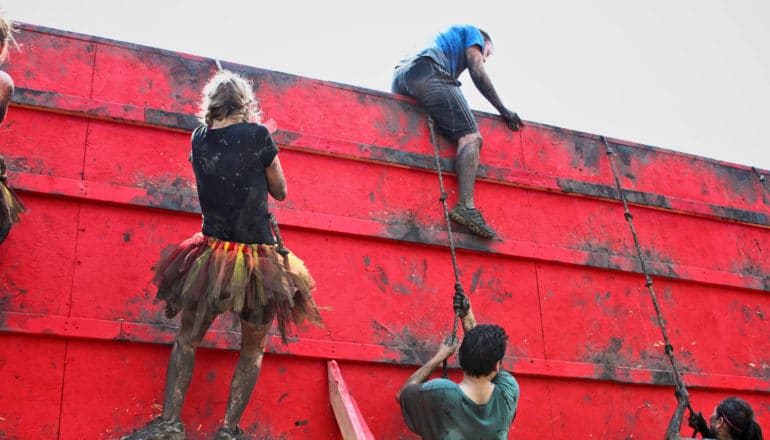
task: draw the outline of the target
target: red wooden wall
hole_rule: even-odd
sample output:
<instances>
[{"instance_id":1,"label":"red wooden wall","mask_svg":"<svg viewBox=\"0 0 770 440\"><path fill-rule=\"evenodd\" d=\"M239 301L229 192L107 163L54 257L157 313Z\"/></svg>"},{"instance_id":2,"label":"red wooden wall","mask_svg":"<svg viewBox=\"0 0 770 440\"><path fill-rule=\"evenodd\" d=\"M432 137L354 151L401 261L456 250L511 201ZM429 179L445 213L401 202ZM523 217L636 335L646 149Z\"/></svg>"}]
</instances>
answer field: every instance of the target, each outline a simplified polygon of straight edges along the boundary
<instances>
[{"instance_id":1,"label":"red wooden wall","mask_svg":"<svg viewBox=\"0 0 770 440\"><path fill-rule=\"evenodd\" d=\"M118 437L160 413L165 368L177 321L164 319L160 305L153 304L150 268L163 248L196 232L201 222L187 154L200 90L216 68L213 60L27 25L17 37L23 48L5 67L17 85L13 106L0 131L0 152L7 158L11 185L17 188L29 210L0 249L0 438L108 439ZM266 118L273 118L289 189L288 200L273 205L288 246L304 259L319 284L317 298L327 327L303 329L287 347L274 337L243 426L255 438L341 438L327 396L326 361L335 358L376 438L414 438L402 423L394 393L451 328L453 275L425 118L410 101L393 95L224 62L224 66L252 78ZM511 336L507 363L521 383L522 397L511 438L662 438L675 403L668 363L604 148L598 136L530 122L521 132L510 132L492 115L478 113L484 143L476 201L501 237L485 242L459 231L459 263L478 321L502 324ZM721 398L736 394L751 402L761 421L770 422L770 233L770 193L758 176L768 172L617 140L610 140L643 248L694 406L707 414ZM201 350L183 416L190 439L203 439L220 425L238 347L237 323L228 317L219 320ZM443 164L452 169L453 147L442 140ZM456 200L456 181L449 175L450 205Z\"/></svg>"}]
</instances>

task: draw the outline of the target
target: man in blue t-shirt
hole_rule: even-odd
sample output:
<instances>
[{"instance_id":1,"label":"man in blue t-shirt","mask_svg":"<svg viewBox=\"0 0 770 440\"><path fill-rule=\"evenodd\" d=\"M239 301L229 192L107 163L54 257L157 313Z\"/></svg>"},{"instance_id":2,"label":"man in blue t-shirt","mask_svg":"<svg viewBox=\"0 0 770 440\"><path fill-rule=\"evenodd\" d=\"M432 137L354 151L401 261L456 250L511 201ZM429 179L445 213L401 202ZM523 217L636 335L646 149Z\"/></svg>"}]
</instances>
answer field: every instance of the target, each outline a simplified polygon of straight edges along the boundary
<instances>
[{"instance_id":1,"label":"man in blue t-shirt","mask_svg":"<svg viewBox=\"0 0 770 440\"><path fill-rule=\"evenodd\" d=\"M459 360L463 373L463 379L459 384L447 379L436 379L425 382L433 371L457 349L457 341L444 342L436 354L407 380L396 396L401 406L404 421L411 430L426 440L461 440L465 439L488 440L507 439L509 429L515 417L520 393L518 383L510 373L500 370L508 338L503 329L496 325L476 325L467 298L463 293L455 294L455 309L462 317L465 335L459 350Z\"/></svg>"},{"instance_id":2,"label":"man in blue t-shirt","mask_svg":"<svg viewBox=\"0 0 770 440\"><path fill-rule=\"evenodd\" d=\"M463 25L451 27L435 36L434 45L401 62L394 72L392 92L416 98L419 104L428 112L444 135L457 143L456 169L459 186L458 204L450 212L451 219L464 225L474 234L487 238L495 237L496 233L485 221L474 205L474 187L482 139L474 117L460 89L461 84L457 79L466 68L478 90L498 111L510 129L516 131L523 125L517 114L504 106L484 68L485 61L492 54L493 44L488 34L474 26Z\"/></svg>"}]
</instances>

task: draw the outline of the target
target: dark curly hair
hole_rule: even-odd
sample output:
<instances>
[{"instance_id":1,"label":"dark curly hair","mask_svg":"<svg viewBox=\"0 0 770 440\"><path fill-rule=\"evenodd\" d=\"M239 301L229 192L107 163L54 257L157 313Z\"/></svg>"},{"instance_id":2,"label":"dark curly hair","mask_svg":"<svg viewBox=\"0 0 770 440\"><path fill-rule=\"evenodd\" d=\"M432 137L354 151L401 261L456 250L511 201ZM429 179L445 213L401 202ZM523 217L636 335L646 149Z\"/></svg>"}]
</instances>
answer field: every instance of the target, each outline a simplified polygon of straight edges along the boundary
<instances>
[{"instance_id":1,"label":"dark curly hair","mask_svg":"<svg viewBox=\"0 0 770 440\"><path fill-rule=\"evenodd\" d=\"M478 29L482 36L485 42L489 42L492 43L491 37L490 37L488 33L481 29Z\"/></svg>"},{"instance_id":2,"label":"dark curly hair","mask_svg":"<svg viewBox=\"0 0 770 440\"><path fill-rule=\"evenodd\" d=\"M466 333L459 349L459 362L462 369L466 374L474 377L478 377L487 375L494 371L496 363L504 358L508 337L503 328L497 325L479 325L470 330Z\"/></svg>"},{"instance_id":3,"label":"dark curly hair","mask_svg":"<svg viewBox=\"0 0 770 440\"><path fill-rule=\"evenodd\" d=\"M741 440L763 440L763 436L761 428L755 419L753 410L749 404L745 400L735 397L729 397L720 402L716 409L716 416L724 419L728 428L729 433L733 438Z\"/></svg>"}]
</instances>

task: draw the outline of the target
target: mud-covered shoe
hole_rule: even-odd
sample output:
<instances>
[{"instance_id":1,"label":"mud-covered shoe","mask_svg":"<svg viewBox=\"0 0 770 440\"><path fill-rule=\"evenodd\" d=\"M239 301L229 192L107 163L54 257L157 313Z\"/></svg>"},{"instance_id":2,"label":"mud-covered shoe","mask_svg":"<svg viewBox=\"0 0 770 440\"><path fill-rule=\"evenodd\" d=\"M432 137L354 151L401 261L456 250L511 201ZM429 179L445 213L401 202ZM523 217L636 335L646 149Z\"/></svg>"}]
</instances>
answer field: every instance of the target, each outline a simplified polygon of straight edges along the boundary
<instances>
[{"instance_id":1,"label":"mud-covered shoe","mask_svg":"<svg viewBox=\"0 0 770 440\"><path fill-rule=\"evenodd\" d=\"M450 211L449 215L452 220L467 227L469 231L476 235L486 238L491 238L496 235L496 231L487 224L478 210L474 208L467 208L461 205L457 205Z\"/></svg>"},{"instance_id":2,"label":"mud-covered shoe","mask_svg":"<svg viewBox=\"0 0 770 440\"><path fill-rule=\"evenodd\" d=\"M236 430L231 430L225 427L223 427L218 430L215 440L248 440L244 433L240 427L236 427Z\"/></svg>"},{"instance_id":3,"label":"mud-covered shoe","mask_svg":"<svg viewBox=\"0 0 770 440\"><path fill-rule=\"evenodd\" d=\"M181 421L166 421L159 417L150 422L143 428L125 436L121 437L121 440L186 440L184 427Z\"/></svg>"}]
</instances>

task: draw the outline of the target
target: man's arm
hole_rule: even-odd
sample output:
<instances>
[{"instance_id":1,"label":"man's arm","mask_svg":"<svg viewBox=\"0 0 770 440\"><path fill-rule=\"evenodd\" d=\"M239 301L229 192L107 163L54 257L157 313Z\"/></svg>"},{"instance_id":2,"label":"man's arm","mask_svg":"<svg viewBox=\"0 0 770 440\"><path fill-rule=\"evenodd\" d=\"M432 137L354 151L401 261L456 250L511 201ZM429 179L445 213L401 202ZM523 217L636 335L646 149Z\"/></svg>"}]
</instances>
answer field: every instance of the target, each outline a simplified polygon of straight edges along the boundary
<instances>
[{"instance_id":1,"label":"man's arm","mask_svg":"<svg viewBox=\"0 0 770 440\"><path fill-rule=\"evenodd\" d=\"M463 329L466 332L470 330L476 326L476 322L473 313L471 309L469 309L466 315L462 317L462 321Z\"/></svg>"},{"instance_id":2,"label":"man's arm","mask_svg":"<svg viewBox=\"0 0 770 440\"><path fill-rule=\"evenodd\" d=\"M444 360L449 358L457 349L457 339L453 341L444 341L437 352L429 361L410 376L398 392L396 396L397 401L400 401L402 393L406 388L412 385L418 385L424 383L433 372Z\"/></svg>"},{"instance_id":3,"label":"man's arm","mask_svg":"<svg viewBox=\"0 0 770 440\"><path fill-rule=\"evenodd\" d=\"M468 331L476 326L476 322L472 311L470 302L466 295L460 290L456 289L453 299L453 308L457 316L461 318L464 332Z\"/></svg>"},{"instance_id":4,"label":"man's arm","mask_svg":"<svg viewBox=\"0 0 770 440\"><path fill-rule=\"evenodd\" d=\"M465 53L466 63L468 67L469 73L476 87L480 92L500 114L510 128L515 131L522 125L521 121L516 113L506 108L499 97L484 67L484 58L481 47L474 45L465 49Z\"/></svg>"}]
</instances>

